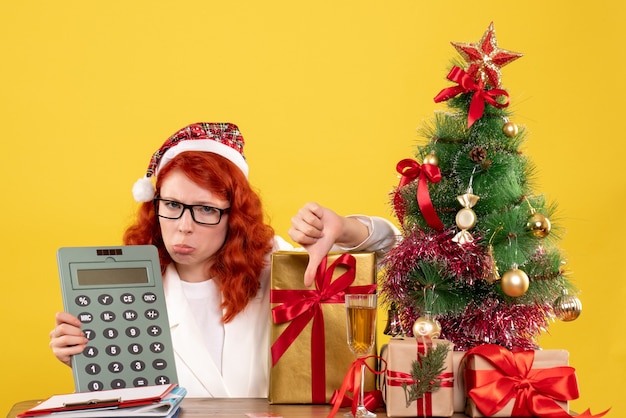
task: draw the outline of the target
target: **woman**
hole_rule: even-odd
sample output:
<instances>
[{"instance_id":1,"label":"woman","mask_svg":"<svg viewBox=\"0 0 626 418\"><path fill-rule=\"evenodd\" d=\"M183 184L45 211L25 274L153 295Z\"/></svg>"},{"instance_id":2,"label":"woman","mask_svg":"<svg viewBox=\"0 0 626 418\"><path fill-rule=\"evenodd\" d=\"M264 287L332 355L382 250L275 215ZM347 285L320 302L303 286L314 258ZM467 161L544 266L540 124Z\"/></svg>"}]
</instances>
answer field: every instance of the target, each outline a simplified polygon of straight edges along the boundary
<instances>
[{"instance_id":1,"label":"woman","mask_svg":"<svg viewBox=\"0 0 626 418\"><path fill-rule=\"evenodd\" d=\"M186 388L190 397L266 397L268 391L269 369L268 365L270 314L269 289L269 258L272 251L294 248L274 234L273 229L264 223L261 202L247 180L248 167L243 154L243 139L236 125L221 123L199 123L185 127L169 138L153 156L145 176L132 188L135 199L142 202L135 223L125 231L124 240L125 245L154 244L159 252L179 384ZM311 286L317 265L330 249L343 250L387 251L395 242L398 231L385 219L365 216L343 217L314 203L308 203L293 217L289 236L309 252L309 265L304 279L307 286ZM62 311L56 315L56 327L50 334L50 345L57 359L69 365L71 356L81 353L87 344L78 319ZM156 188L149 180L156 175Z\"/></svg>"}]
</instances>

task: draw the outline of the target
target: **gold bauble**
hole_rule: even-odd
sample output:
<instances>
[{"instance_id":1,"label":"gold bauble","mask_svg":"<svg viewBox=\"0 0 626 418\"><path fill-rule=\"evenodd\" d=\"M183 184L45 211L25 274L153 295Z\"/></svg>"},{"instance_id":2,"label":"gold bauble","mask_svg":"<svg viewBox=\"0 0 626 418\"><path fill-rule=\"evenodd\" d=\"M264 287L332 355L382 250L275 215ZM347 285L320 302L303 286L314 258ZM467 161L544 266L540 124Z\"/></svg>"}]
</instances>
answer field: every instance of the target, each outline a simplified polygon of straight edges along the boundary
<instances>
[{"instance_id":1,"label":"gold bauble","mask_svg":"<svg viewBox=\"0 0 626 418\"><path fill-rule=\"evenodd\" d=\"M567 322L575 320L578 318L582 311L582 304L580 300L575 296L571 295L562 295L554 302L553 307L554 312L557 318L562 321Z\"/></svg>"},{"instance_id":2,"label":"gold bauble","mask_svg":"<svg viewBox=\"0 0 626 418\"><path fill-rule=\"evenodd\" d=\"M527 227L533 234L535 236L539 238L543 238L547 236L550 232L551 228L551 223L549 219L545 215L538 213L532 214L527 223Z\"/></svg>"},{"instance_id":3,"label":"gold bauble","mask_svg":"<svg viewBox=\"0 0 626 418\"><path fill-rule=\"evenodd\" d=\"M423 159L423 163L425 164L428 164L438 166L438 158L434 152L434 151L426 155L427 156Z\"/></svg>"},{"instance_id":4,"label":"gold bauble","mask_svg":"<svg viewBox=\"0 0 626 418\"><path fill-rule=\"evenodd\" d=\"M518 126L515 124L511 122L506 122L503 126L502 130L504 134L508 137L515 137L518 133Z\"/></svg>"},{"instance_id":5,"label":"gold bauble","mask_svg":"<svg viewBox=\"0 0 626 418\"><path fill-rule=\"evenodd\" d=\"M501 285L503 292L507 295L511 297L517 297L521 296L525 294L529 287L529 278L525 272L516 268L506 271L501 277Z\"/></svg>"},{"instance_id":6,"label":"gold bauble","mask_svg":"<svg viewBox=\"0 0 626 418\"><path fill-rule=\"evenodd\" d=\"M441 331L441 326L439 322L435 319L429 316L421 316L417 318L412 328L413 334L415 338L422 337L427 337L433 339L439 338Z\"/></svg>"},{"instance_id":7,"label":"gold bauble","mask_svg":"<svg viewBox=\"0 0 626 418\"><path fill-rule=\"evenodd\" d=\"M463 208L457 212L455 220L458 227L463 230L467 230L473 228L477 221L477 217L475 213L472 209L468 208Z\"/></svg>"}]
</instances>

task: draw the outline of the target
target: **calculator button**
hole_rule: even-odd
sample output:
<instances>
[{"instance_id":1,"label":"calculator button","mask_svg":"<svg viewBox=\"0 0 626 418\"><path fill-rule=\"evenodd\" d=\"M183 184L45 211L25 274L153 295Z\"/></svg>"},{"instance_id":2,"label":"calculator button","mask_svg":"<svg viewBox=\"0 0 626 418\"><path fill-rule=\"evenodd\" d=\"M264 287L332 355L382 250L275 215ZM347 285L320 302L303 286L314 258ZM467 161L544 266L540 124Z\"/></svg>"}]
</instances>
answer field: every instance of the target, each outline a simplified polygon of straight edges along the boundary
<instances>
[{"instance_id":1,"label":"calculator button","mask_svg":"<svg viewBox=\"0 0 626 418\"><path fill-rule=\"evenodd\" d=\"M135 297L133 294L129 293L124 293L126 294L122 294L120 298L121 302L125 304L131 304L135 302Z\"/></svg>"},{"instance_id":2,"label":"calculator button","mask_svg":"<svg viewBox=\"0 0 626 418\"><path fill-rule=\"evenodd\" d=\"M113 362L108 365L108 370L112 373L117 373L121 372L124 368L121 362Z\"/></svg>"},{"instance_id":3,"label":"calculator button","mask_svg":"<svg viewBox=\"0 0 626 418\"><path fill-rule=\"evenodd\" d=\"M128 310L123 313L124 320L133 321L137 319L137 314L135 311L131 310Z\"/></svg>"},{"instance_id":4,"label":"calculator button","mask_svg":"<svg viewBox=\"0 0 626 418\"><path fill-rule=\"evenodd\" d=\"M118 333L117 329L113 328L106 328L103 332L104 337L108 339L112 339L117 338L118 334Z\"/></svg>"},{"instance_id":5,"label":"calculator button","mask_svg":"<svg viewBox=\"0 0 626 418\"><path fill-rule=\"evenodd\" d=\"M166 368L167 367L167 363L165 360L161 359L155 359L152 363L153 368L157 370L162 370Z\"/></svg>"},{"instance_id":6,"label":"calculator button","mask_svg":"<svg viewBox=\"0 0 626 418\"><path fill-rule=\"evenodd\" d=\"M91 313L85 312L83 313L81 313L77 316L81 323L85 324L89 323L93 321L93 316Z\"/></svg>"},{"instance_id":7,"label":"calculator button","mask_svg":"<svg viewBox=\"0 0 626 418\"><path fill-rule=\"evenodd\" d=\"M159 316L159 312L155 309L150 309L145 312L145 317L148 319L152 320L156 320Z\"/></svg>"},{"instance_id":8,"label":"calculator button","mask_svg":"<svg viewBox=\"0 0 626 418\"><path fill-rule=\"evenodd\" d=\"M109 305L113 303L113 301L114 301L112 296L107 294L102 294L98 296L98 300L101 305Z\"/></svg>"},{"instance_id":9,"label":"calculator button","mask_svg":"<svg viewBox=\"0 0 626 418\"><path fill-rule=\"evenodd\" d=\"M133 384L135 387L146 386L149 384L147 379L143 377L138 377L133 380Z\"/></svg>"},{"instance_id":10,"label":"calculator button","mask_svg":"<svg viewBox=\"0 0 626 418\"><path fill-rule=\"evenodd\" d=\"M125 331L126 336L131 337L129 338L134 338L140 335L140 331L139 328L135 327L128 327Z\"/></svg>"},{"instance_id":11,"label":"calculator button","mask_svg":"<svg viewBox=\"0 0 626 418\"><path fill-rule=\"evenodd\" d=\"M100 316L101 320L105 322L110 322L114 321L116 317L114 312L110 311L104 311L106 312L102 312Z\"/></svg>"},{"instance_id":12,"label":"calculator button","mask_svg":"<svg viewBox=\"0 0 626 418\"><path fill-rule=\"evenodd\" d=\"M98 391L103 390L103 386L102 382L98 381L90 381L87 386L90 391Z\"/></svg>"},{"instance_id":13,"label":"calculator button","mask_svg":"<svg viewBox=\"0 0 626 418\"><path fill-rule=\"evenodd\" d=\"M95 339L96 335L96 334L93 330L89 329L84 329L83 332L84 333L86 338L90 341Z\"/></svg>"},{"instance_id":14,"label":"calculator button","mask_svg":"<svg viewBox=\"0 0 626 418\"><path fill-rule=\"evenodd\" d=\"M99 364L95 363L89 363L91 364L87 364L85 368L86 373L93 375L99 374L101 372L101 368Z\"/></svg>"},{"instance_id":15,"label":"calculator button","mask_svg":"<svg viewBox=\"0 0 626 418\"><path fill-rule=\"evenodd\" d=\"M132 369L137 372L145 370L145 364L143 361L137 360L138 361L133 361L130 365L131 369Z\"/></svg>"},{"instance_id":16,"label":"calculator button","mask_svg":"<svg viewBox=\"0 0 626 418\"><path fill-rule=\"evenodd\" d=\"M133 355L141 354L142 350L143 352L143 347L139 344L131 344L130 346L129 344L128 350L130 354L135 354Z\"/></svg>"},{"instance_id":17,"label":"calculator button","mask_svg":"<svg viewBox=\"0 0 626 418\"><path fill-rule=\"evenodd\" d=\"M117 356L121 351L119 346L115 345L108 345L105 350L108 355L111 356Z\"/></svg>"},{"instance_id":18,"label":"calculator button","mask_svg":"<svg viewBox=\"0 0 626 418\"><path fill-rule=\"evenodd\" d=\"M124 380L120 379L114 379L111 383L111 388L114 389L121 389L126 387L126 383Z\"/></svg>"},{"instance_id":19,"label":"calculator button","mask_svg":"<svg viewBox=\"0 0 626 418\"><path fill-rule=\"evenodd\" d=\"M150 344L150 350L154 353L160 353L164 351L164 346L162 343L158 342L154 342Z\"/></svg>"},{"instance_id":20,"label":"calculator button","mask_svg":"<svg viewBox=\"0 0 626 418\"><path fill-rule=\"evenodd\" d=\"M147 292L143 294L142 298L145 303L154 303L157 299L157 295L151 292Z\"/></svg>"},{"instance_id":21,"label":"calculator button","mask_svg":"<svg viewBox=\"0 0 626 418\"><path fill-rule=\"evenodd\" d=\"M162 329L158 326L154 325L148 328L148 333L153 336L158 336L162 333Z\"/></svg>"},{"instance_id":22,"label":"calculator button","mask_svg":"<svg viewBox=\"0 0 626 418\"><path fill-rule=\"evenodd\" d=\"M89 358L93 358L97 356L98 354L98 349L95 347L89 346L85 348L85 349L83 352L84 355Z\"/></svg>"},{"instance_id":23,"label":"calculator button","mask_svg":"<svg viewBox=\"0 0 626 418\"><path fill-rule=\"evenodd\" d=\"M155 383L156 385L169 384L170 382L170 381L169 377L165 376L161 375L163 376L159 376L155 379Z\"/></svg>"},{"instance_id":24,"label":"calculator button","mask_svg":"<svg viewBox=\"0 0 626 418\"><path fill-rule=\"evenodd\" d=\"M88 296L82 295L80 295L76 297L75 300L76 305L81 306L88 306L91 302L90 298Z\"/></svg>"}]
</instances>

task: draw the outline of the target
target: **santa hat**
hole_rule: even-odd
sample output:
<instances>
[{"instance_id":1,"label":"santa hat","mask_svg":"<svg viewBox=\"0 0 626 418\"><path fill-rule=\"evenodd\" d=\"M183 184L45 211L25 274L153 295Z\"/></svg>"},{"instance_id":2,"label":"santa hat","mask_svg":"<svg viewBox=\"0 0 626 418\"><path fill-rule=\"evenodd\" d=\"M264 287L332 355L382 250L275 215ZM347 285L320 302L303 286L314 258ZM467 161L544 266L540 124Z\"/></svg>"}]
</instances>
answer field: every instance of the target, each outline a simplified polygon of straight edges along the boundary
<instances>
[{"instance_id":1,"label":"santa hat","mask_svg":"<svg viewBox=\"0 0 626 418\"><path fill-rule=\"evenodd\" d=\"M132 189L133 195L137 202L149 202L155 197L155 188L150 177L157 176L160 168L180 153L187 151L198 151L211 152L223 156L235 164L247 178L248 174L248 166L243 153L244 140L237 126L230 123L206 123L202 122L189 125L174 134L153 154L144 177L137 180Z\"/></svg>"}]
</instances>

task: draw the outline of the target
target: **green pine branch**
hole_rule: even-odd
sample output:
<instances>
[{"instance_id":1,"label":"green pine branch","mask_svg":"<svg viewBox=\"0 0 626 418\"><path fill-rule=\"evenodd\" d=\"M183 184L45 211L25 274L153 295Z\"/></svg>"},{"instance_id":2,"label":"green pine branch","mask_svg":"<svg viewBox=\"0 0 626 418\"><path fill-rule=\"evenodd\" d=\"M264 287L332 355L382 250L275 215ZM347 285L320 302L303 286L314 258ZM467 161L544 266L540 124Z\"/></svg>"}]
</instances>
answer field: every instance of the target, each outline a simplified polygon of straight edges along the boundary
<instances>
[{"instance_id":1,"label":"green pine branch","mask_svg":"<svg viewBox=\"0 0 626 418\"><path fill-rule=\"evenodd\" d=\"M458 285L458 284L444 266L434 261L429 261L423 260L418 262L416 266L409 275L409 279L413 284L412 289L408 290L416 308L419 311L428 311L434 316L446 313L455 312L460 312L471 299L471 289L464 288Z\"/></svg>"},{"instance_id":2,"label":"green pine branch","mask_svg":"<svg viewBox=\"0 0 626 418\"><path fill-rule=\"evenodd\" d=\"M439 377L445 369L445 361L448 354L448 344L438 344L428 350L426 354L418 353L418 359L412 362L411 376L415 383L409 385L405 383L401 384L405 392L406 406L408 408L412 402L416 401L422 397L425 393L431 393L437 390L441 385L442 379Z\"/></svg>"}]
</instances>

